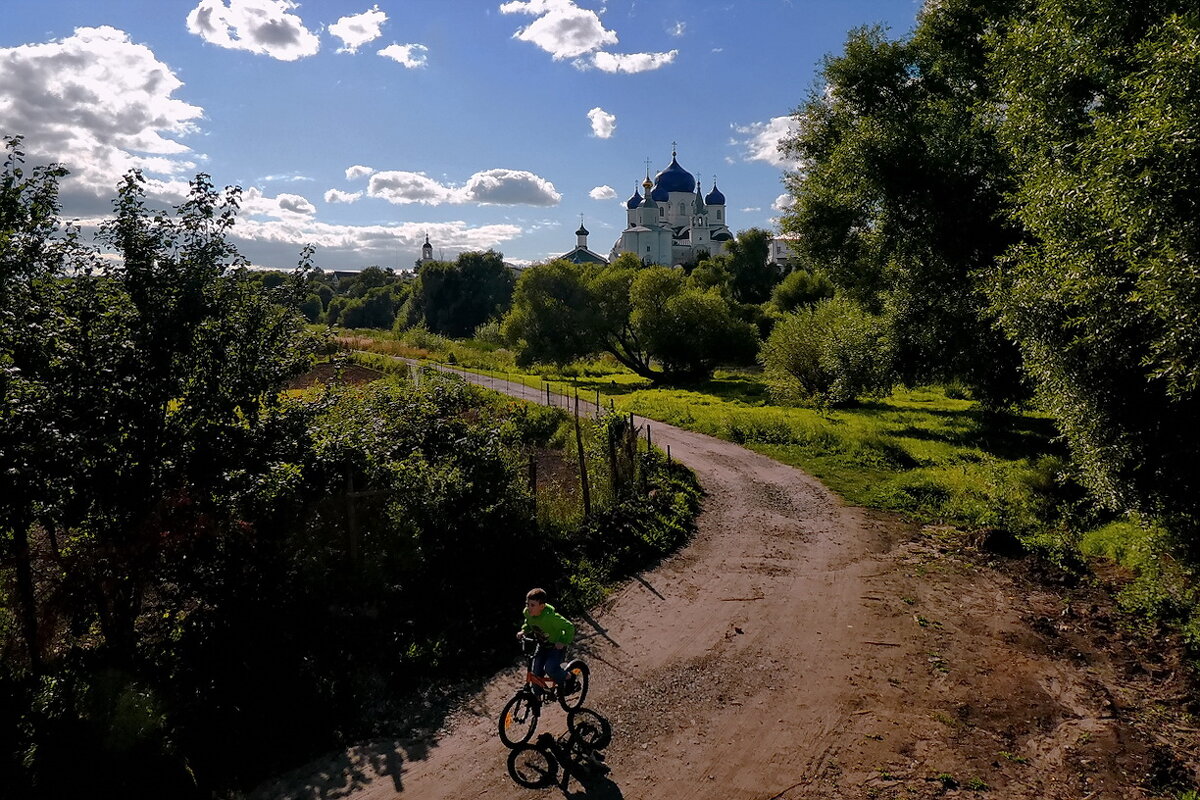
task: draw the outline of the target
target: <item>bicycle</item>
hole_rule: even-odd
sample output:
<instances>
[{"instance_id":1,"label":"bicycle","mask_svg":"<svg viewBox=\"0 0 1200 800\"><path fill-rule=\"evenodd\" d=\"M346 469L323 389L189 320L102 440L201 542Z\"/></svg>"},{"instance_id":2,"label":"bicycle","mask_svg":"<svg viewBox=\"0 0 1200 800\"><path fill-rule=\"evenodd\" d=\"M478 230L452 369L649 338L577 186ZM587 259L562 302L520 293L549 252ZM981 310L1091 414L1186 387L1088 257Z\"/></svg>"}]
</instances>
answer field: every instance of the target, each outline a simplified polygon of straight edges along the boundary
<instances>
[{"instance_id":1,"label":"bicycle","mask_svg":"<svg viewBox=\"0 0 1200 800\"><path fill-rule=\"evenodd\" d=\"M581 660L573 659L564 666L567 678L560 687L552 679L535 675L531 665L539 647L545 644L525 635L521 640L523 651L528 658L525 683L505 705L499 717L498 724L500 738L508 747L513 748L528 742L536 729L543 703L557 701L564 711L570 712L579 709L586 698L589 687L589 666Z\"/></svg>"},{"instance_id":2,"label":"bicycle","mask_svg":"<svg viewBox=\"0 0 1200 800\"><path fill-rule=\"evenodd\" d=\"M510 776L521 786L533 789L546 788L558 782L558 773L560 766L565 774L564 783L572 777L581 782L608 773L609 769L600 751L611 742L611 727L607 719L585 707L568 712L568 733L557 738L547 732L539 735L535 744L522 743L510 751L507 765Z\"/></svg>"}]
</instances>

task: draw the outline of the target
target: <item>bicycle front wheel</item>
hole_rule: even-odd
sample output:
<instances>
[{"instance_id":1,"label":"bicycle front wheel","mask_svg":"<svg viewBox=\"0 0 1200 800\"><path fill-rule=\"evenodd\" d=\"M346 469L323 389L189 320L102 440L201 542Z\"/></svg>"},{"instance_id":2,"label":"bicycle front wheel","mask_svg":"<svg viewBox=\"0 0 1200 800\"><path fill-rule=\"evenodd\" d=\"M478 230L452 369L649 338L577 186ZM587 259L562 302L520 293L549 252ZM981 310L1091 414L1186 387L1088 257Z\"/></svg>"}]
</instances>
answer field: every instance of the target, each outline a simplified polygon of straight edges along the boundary
<instances>
[{"instance_id":1,"label":"bicycle front wheel","mask_svg":"<svg viewBox=\"0 0 1200 800\"><path fill-rule=\"evenodd\" d=\"M513 748L528 742L536 729L540 708L540 702L533 698L528 692L520 691L507 702L499 718L499 736L508 747Z\"/></svg>"},{"instance_id":2,"label":"bicycle front wheel","mask_svg":"<svg viewBox=\"0 0 1200 800\"><path fill-rule=\"evenodd\" d=\"M555 783L558 772L558 765L554 758L544 750L525 743L511 751L508 760L508 772L517 783L526 788L536 789L549 787Z\"/></svg>"},{"instance_id":3,"label":"bicycle front wheel","mask_svg":"<svg viewBox=\"0 0 1200 800\"><path fill-rule=\"evenodd\" d=\"M579 708L584 704L589 688L589 669L587 664L580 660L573 660L565 665L566 678L559 690L558 699L562 708L568 712Z\"/></svg>"}]
</instances>

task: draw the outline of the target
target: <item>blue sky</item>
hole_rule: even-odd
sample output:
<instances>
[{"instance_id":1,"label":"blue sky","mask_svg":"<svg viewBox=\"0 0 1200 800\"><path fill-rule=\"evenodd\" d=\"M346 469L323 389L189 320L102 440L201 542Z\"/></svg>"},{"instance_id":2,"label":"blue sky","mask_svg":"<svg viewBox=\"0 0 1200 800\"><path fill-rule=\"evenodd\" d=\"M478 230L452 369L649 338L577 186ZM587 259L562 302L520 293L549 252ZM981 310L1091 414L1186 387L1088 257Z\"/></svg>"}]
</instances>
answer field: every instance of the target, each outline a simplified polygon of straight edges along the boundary
<instances>
[{"instance_id":1,"label":"blue sky","mask_svg":"<svg viewBox=\"0 0 1200 800\"><path fill-rule=\"evenodd\" d=\"M242 253L258 266L291 268L305 242L316 245L316 264L327 269L412 266L427 233L438 256L450 259L463 250L494 248L516 263L537 262L571 250L582 213L591 249L606 255L625 224L624 202L643 178L666 167L676 142L679 162L708 190L715 179L727 199L730 228L772 227L779 210L784 164L773 147L811 87L822 55L840 50L851 27L883 23L897 36L913 27L918 0L337 0L5 0L0 28L0 134L23 134L30 163L59 160L73 173L63 185L64 214L88 224L107 213L120 175L135 165L145 172L153 198L176 204L195 172L207 172L217 185L240 185L246 194L234 237Z\"/></svg>"}]
</instances>

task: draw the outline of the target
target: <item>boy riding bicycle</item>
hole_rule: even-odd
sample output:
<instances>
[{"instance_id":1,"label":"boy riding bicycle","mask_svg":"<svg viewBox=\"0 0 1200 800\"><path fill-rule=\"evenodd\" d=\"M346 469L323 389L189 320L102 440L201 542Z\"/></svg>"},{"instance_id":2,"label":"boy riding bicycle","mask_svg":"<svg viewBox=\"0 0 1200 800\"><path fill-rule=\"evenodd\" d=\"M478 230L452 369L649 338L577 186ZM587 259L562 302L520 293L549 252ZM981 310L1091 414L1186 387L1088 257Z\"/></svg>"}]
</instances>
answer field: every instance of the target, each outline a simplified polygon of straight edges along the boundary
<instances>
[{"instance_id":1,"label":"boy riding bicycle","mask_svg":"<svg viewBox=\"0 0 1200 800\"><path fill-rule=\"evenodd\" d=\"M533 674L539 677L549 677L565 692L569 692L571 687L565 686L567 675L562 666L566 653L566 646L572 642L575 634L575 626L547 603L547 594L544 589L534 588L527 593L525 607L523 611L524 621L517 635L518 639L531 638L539 642L531 667Z\"/></svg>"}]
</instances>

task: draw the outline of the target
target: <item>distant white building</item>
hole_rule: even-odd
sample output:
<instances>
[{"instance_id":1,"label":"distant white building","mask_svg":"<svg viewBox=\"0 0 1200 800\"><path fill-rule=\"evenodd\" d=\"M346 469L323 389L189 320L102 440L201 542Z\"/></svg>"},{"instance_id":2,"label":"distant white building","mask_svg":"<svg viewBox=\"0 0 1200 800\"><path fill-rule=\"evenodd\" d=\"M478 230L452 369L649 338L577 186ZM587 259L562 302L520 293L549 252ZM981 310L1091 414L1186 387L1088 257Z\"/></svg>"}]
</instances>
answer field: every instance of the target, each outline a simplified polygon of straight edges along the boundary
<instances>
[{"instance_id":1,"label":"distant white building","mask_svg":"<svg viewBox=\"0 0 1200 800\"><path fill-rule=\"evenodd\" d=\"M798 256L794 246L801 238L793 234L780 234L771 239L768 257L768 263L786 267L795 266Z\"/></svg>"},{"instance_id":2,"label":"distant white building","mask_svg":"<svg viewBox=\"0 0 1200 800\"><path fill-rule=\"evenodd\" d=\"M416 270L419 271L419 270L423 264L433 261L433 249L427 233L425 236L425 241L421 249L421 256L415 263Z\"/></svg>"},{"instance_id":3,"label":"distant white building","mask_svg":"<svg viewBox=\"0 0 1200 800\"><path fill-rule=\"evenodd\" d=\"M611 250L610 261L623 253L635 253L644 263L670 266L695 263L707 257L718 255L733 236L727 226L725 198L714 182L712 190L704 197L696 178L679 165L673 148L671 163L651 180L648 174L642 185L643 193L635 192L626 203L628 224Z\"/></svg>"},{"instance_id":4,"label":"distant white building","mask_svg":"<svg viewBox=\"0 0 1200 800\"><path fill-rule=\"evenodd\" d=\"M575 249L559 257L560 259L577 264L587 263L602 264L607 264L609 260L587 248L588 231L583 224L581 214L581 225L576 232L577 238L577 244Z\"/></svg>"}]
</instances>

